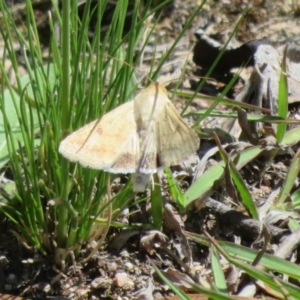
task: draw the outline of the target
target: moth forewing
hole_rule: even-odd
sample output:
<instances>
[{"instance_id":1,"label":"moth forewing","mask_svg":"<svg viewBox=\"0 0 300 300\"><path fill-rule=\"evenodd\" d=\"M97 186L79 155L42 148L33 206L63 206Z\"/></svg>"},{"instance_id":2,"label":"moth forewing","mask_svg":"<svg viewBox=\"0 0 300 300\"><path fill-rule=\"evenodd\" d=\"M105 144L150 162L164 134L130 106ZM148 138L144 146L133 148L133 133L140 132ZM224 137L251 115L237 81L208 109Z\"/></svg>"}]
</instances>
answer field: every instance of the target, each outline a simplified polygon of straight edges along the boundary
<instances>
[{"instance_id":1,"label":"moth forewing","mask_svg":"<svg viewBox=\"0 0 300 300\"><path fill-rule=\"evenodd\" d=\"M156 84L149 87L140 93L134 100L134 111L135 119L137 126L137 132L139 137L140 143L140 154L139 161L137 167L137 171L143 173L153 173L157 171L157 147L155 125L157 121L157 117L161 108L160 98L158 94L158 89Z\"/></svg>"},{"instance_id":2,"label":"moth forewing","mask_svg":"<svg viewBox=\"0 0 300 300\"><path fill-rule=\"evenodd\" d=\"M156 136L155 132L152 130L146 133L148 134L142 137L139 134L140 142L140 153L139 160L137 166L137 171L147 174L148 173L154 173L156 172L158 167L157 162L157 151Z\"/></svg>"},{"instance_id":3,"label":"moth forewing","mask_svg":"<svg viewBox=\"0 0 300 300\"><path fill-rule=\"evenodd\" d=\"M134 115L137 126L138 133L143 134L144 131L149 131L153 128L150 127L157 121L159 121L158 118L161 112L164 101L163 96L167 95L161 95L161 91L158 84L154 84L149 87L138 94L134 100Z\"/></svg>"},{"instance_id":4,"label":"moth forewing","mask_svg":"<svg viewBox=\"0 0 300 300\"><path fill-rule=\"evenodd\" d=\"M164 107L164 111L162 115L164 116L163 123L161 122L156 124L157 128L156 129L157 138L158 158L161 164L165 166L170 166L179 164L186 159L191 155L196 152L200 144L200 140L198 136L193 129L188 126L181 117L172 103L169 101Z\"/></svg>"},{"instance_id":5,"label":"moth forewing","mask_svg":"<svg viewBox=\"0 0 300 300\"><path fill-rule=\"evenodd\" d=\"M137 192L144 191L153 173L157 172L157 148L155 128L156 117L159 103L158 90L156 85L152 85L138 94L134 100L134 114L137 127L137 133L139 137L139 146L140 151L137 165L135 173L132 176L133 190Z\"/></svg>"},{"instance_id":6,"label":"moth forewing","mask_svg":"<svg viewBox=\"0 0 300 300\"><path fill-rule=\"evenodd\" d=\"M199 138L195 132L185 123L163 89L163 87L156 83L143 91L134 99L134 112L140 143L140 157L136 172L133 178L134 190L143 190L149 180L149 176L142 176L142 174L155 173L160 168L179 164L184 160L197 151L199 144Z\"/></svg>"},{"instance_id":7,"label":"moth forewing","mask_svg":"<svg viewBox=\"0 0 300 300\"><path fill-rule=\"evenodd\" d=\"M138 162L139 152L140 152L139 147L139 138L136 131L135 130L128 138L128 140L124 147L120 149L119 155L116 158L116 159L106 171L113 173L135 173Z\"/></svg>"},{"instance_id":8,"label":"moth forewing","mask_svg":"<svg viewBox=\"0 0 300 300\"><path fill-rule=\"evenodd\" d=\"M96 120L88 124L69 135L60 143L59 152L65 157L71 161L80 163L81 165L95 169L106 170L115 173L130 173L127 167L121 167L121 163L119 162L119 158L128 164L128 160L124 160L124 152L134 155L138 146L138 138L136 135L136 125L133 113L133 102L127 102L104 115L100 120ZM136 165L136 160L131 166L131 172L134 172Z\"/></svg>"}]
</instances>

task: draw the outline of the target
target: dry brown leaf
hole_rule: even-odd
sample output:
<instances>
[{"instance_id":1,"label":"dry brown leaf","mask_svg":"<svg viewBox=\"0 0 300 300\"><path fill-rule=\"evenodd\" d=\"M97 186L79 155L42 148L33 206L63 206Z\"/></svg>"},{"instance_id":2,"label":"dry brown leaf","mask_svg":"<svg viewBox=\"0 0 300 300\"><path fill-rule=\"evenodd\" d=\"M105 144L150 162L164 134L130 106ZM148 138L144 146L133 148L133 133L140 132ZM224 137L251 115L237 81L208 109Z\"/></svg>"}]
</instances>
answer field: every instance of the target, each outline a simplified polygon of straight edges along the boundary
<instances>
[{"instance_id":1,"label":"dry brown leaf","mask_svg":"<svg viewBox=\"0 0 300 300\"><path fill-rule=\"evenodd\" d=\"M140 243L140 248L144 250L151 255L154 253L155 249L155 244L162 245L166 244L167 240L168 242L168 237L164 234L161 232L157 230L152 230L148 232L147 233L147 234L141 238Z\"/></svg>"},{"instance_id":2,"label":"dry brown leaf","mask_svg":"<svg viewBox=\"0 0 300 300\"><path fill-rule=\"evenodd\" d=\"M129 238L140 233L140 231L136 230L123 230L109 243L109 247L119 252L124 245L126 243Z\"/></svg>"}]
</instances>

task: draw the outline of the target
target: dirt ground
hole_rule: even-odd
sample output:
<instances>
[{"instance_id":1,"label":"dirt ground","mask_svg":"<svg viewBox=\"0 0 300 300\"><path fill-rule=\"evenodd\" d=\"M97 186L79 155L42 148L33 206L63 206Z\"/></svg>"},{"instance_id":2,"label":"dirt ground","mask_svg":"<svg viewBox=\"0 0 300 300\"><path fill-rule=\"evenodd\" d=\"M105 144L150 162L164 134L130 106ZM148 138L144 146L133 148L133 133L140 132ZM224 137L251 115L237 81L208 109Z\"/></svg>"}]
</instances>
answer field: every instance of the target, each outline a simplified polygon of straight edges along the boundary
<instances>
[{"instance_id":1,"label":"dirt ground","mask_svg":"<svg viewBox=\"0 0 300 300\"><path fill-rule=\"evenodd\" d=\"M79 262L69 265L63 275L53 268L53 257L46 258L28 250L15 239L11 233L11 223L1 216L0 247L0 299L149 299L175 299L169 288L158 279L147 257L151 258L159 268L171 277L174 270L184 271L175 253L181 253L183 241L175 231L165 226L163 233L131 232L126 238L118 230L112 229L108 236L106 246L97 253L90 262L83 264ZM208 38L211 43L215 42L221 46L225 44L247 5L250 7L229 44L227 49L237 49L250 40L258 40L267 37L272 46L279 48L291 42L300 45L300 5L297 1L261 0L252 1L242 0L209 0L196 18L191 27L182 38L170 59L170 63L163 68L160 80L165 81L176 78L183 66L185 60L189 58L183 89L192 89L199 83L199 67L205 68L193 62L193 56L207 59L208 52L193 52L196 40L195 31ZM217 195L208 200L202 207L196 206L180 221L183 229L201 234L205 229L215 237L233 241L239 236L243 245L250 246L257 237L256 225L244 224L241 218L245 213L225 200L221 208L216 204L219 199ZM157 56L170 46L191 14L200 2L193 0L182 1L174 0L167 10L163 11L164 19L157 25L161 42L156 51ZM256 179L251 177L252 172L243 174L249 178L248 182L253 184L251 191L259 206L272 191L274 177L267 176L260 187L254 184ZM192 260L198 262L195 268L203 273L210 272L206 265L209 258L209 248L188 242L193 254ZM227 71L219 70L213 76L216 83L205 86L201 92L211 95L217 95L223 90L218 87L226 85L224 77L228 76ZM50 6L46 1L35 6L36 17L41 19L40 28L45 46L47 45L47 23L46 13ZM151 255L142 242L148 237L159 240L163 239L163 234L168 237L170 248L156 248ZM278 228L274 227L274 244L279 241L286 228ZM200 158L206 153L211 145L211 141L201 141ZM153 53L153 44L151 40L145 51L145 66L147 69L147 60ZM22 0L14 10L19 19L23 18ZM241 83L228 96L235 97L245 84ZM239 67L234 57L229 69ZM283 173L288 162L280 161L276 162L283 165ZM175 206L166 208L176 214L177 210ZM229 209L231 213L230 218L223 216ZM118 239L125 238L125 243L118 244ZM296 100L293 109L298 105ZM195 108L201 107L196 103ZM266 299L273 299L265 295Z\"/></svg>"}]
</instances>

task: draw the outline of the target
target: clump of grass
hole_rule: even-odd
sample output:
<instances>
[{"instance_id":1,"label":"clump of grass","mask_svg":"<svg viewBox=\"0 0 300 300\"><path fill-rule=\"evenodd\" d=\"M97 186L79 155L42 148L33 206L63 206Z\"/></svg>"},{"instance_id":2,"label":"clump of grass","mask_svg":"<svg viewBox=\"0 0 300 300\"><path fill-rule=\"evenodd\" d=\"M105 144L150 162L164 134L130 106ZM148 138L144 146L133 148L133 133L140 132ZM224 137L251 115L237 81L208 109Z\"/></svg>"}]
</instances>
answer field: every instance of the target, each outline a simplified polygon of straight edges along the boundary
<instances>
[{"instance_id":1,"label":"clump of grass","mask_svg":"<svg viewBox=\"0 0 300 300\"><path fill-rule=\"evenodd\" d=\"M130 100L135 94L138 82L135 73L135 66L139 64L143 50L153 30L145 30L149 18L169 1L151 7L151 0L142 5L139 1L134 1L130 30L125 33L124 29L129 3L124 0L117 1L110 26L103 33L102 20L108 1L99 0L97 7L91 10L91 1L86 1L82 19L78 19L77 5L68 0L62 2L62 13L53 2L53 10L49 15L51 34L49 53L45 64L31 1L26 0L26 23L21 34L10 12L3 2L0 3L4 25L0 30L5 45L3 58L0 64L2 75L1 115L0 121L4 129L0 137L2 148L0 160L2 168L8 162L7 169L12 175L13 191L8 189L0 205L0 209L16 226L15 234L25 243L34 247L44 254L55 253L57 266L66 259L70 252L78 254L83 244L98 240L102 242L113 219L117 217L124 207L134 196L129 182L115 195L111 195L109 182L115 178L104 172L88 169L69 162L60 156L57 151L60 140L72 131L101 116L118 105ZM18 71L19 63L13 46L16 41L20 46L28 75L22 77ZM11 60L16 79L15 83L11 82L5 72L5 56ZM168 58L173 48L161 57L158 67L152 70L152 81L158 76L160 68ZM95 14L97 18L93 37L88 39L89 23ZM175 43L189 26L197 12L196 11ZM162 223L162 215L159 220L155 219L157 226ZM57 40L56 32L60 32L61 39Z\"/></svg>"}]
</instances>

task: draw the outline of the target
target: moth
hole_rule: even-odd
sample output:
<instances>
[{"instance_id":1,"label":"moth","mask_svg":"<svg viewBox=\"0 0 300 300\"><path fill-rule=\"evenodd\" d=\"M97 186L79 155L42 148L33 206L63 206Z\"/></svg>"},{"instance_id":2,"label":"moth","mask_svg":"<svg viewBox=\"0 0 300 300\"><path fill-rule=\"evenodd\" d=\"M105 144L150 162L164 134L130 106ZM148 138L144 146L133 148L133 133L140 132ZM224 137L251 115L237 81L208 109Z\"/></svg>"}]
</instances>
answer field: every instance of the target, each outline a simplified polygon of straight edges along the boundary
<instances>
[{"instance_id":1,"label":"moth","mask_svg":"<svg viewBox=\"0 0 300 300\"><path fill-rule=\"evenodd\" d=\"M152 174L158 171L158 169L179 164L198 150L200 144L200 140L197 134L184 121L168 97L162 85L156 83L143 90L131 101L117 107L103 116L100 120L96 120L88 124L69 135L60 143L59 152L70 161L80 163L82 166L114 173L132 173L133 189L137 192L144 191L147 184L151 179Z\"/></svg>"}]
</instances>

